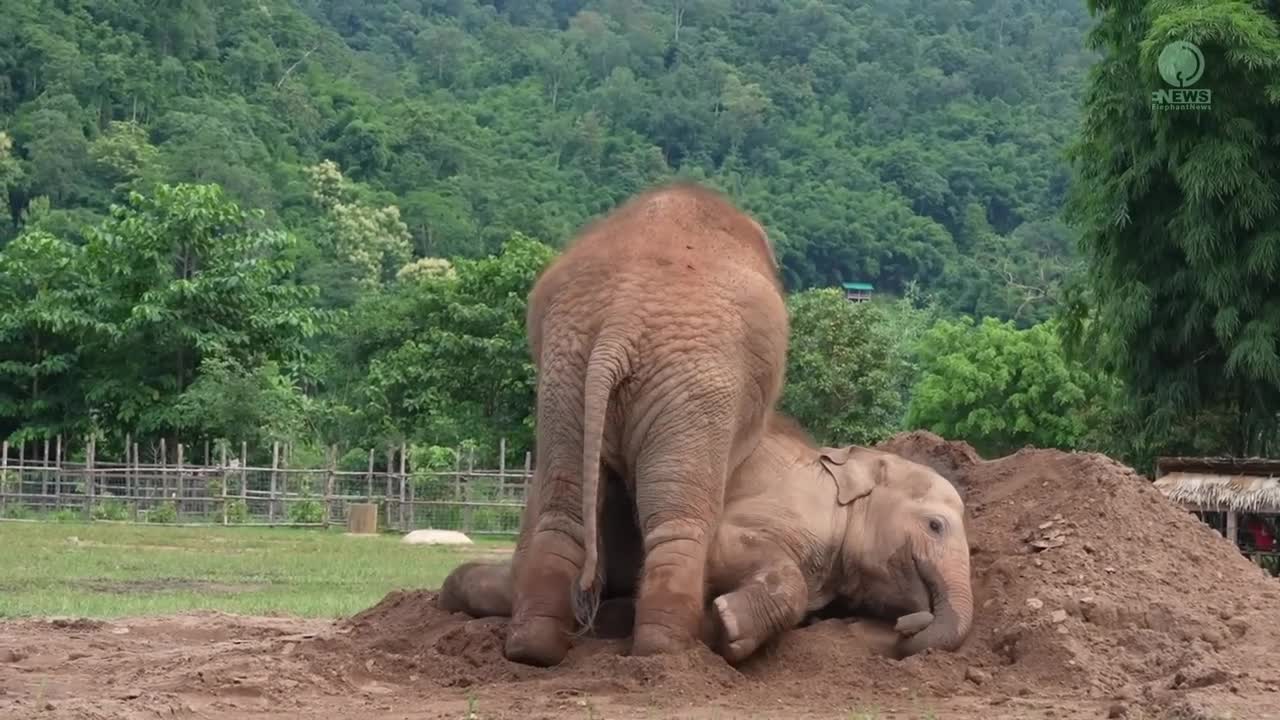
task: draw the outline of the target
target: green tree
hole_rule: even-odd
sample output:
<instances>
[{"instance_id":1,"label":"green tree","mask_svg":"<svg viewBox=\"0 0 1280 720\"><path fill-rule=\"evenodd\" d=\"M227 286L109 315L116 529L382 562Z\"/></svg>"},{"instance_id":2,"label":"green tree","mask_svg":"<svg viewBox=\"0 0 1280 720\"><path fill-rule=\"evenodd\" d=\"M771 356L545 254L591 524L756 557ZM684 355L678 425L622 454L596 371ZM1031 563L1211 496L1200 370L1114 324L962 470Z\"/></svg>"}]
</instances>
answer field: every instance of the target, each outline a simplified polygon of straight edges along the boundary
<instances>
[{"instance_id":1,"label":"green tree","mask_svg":"<svg viewBox=\"0 0 1280 720\"><path fill-rule=\"evenodd\" d=\"M786 384L780 406L820 442L833 445L872 444L897 431L901 425L904 401L901 391L909 365L884 309L869 303L851 303L836 289L819 289L792 294L787 298L791 324Z\"/></svg>"},{"instance_id":2,"label":"green tree","mask_svg":"<svg viewBox=\"0 0 1280 720\"><path fill-rule=\"evenodd\" d=\"M11 136L0 130L0 221L6 218L13 218L9 205L9 191L21 182L23 176L21 166L12 153L13 142Z\"/></svg>"},{"instance_id":3,"label":"green tree","mask_svg":"<svg viewBox=\"0 0 1280 720\"><path fill-rule=\"evenodd\" d=\"M40 230L24 233L0 251L0 434L15 442L81 430L87 419L81 342L100 331L84 296L82 249Z\"/></svg>"},{"instance_id":4,"label":"green tree","mask_svg":"<svg viewBox=\"0 0 1280 720\"><path fill-rule=\"evenodd\" d=\"M174 424L188 438L210 438L230 441L235 449L243 442L259 451L276 441L309 441L316 437L308 421L311 404L295 380L284 373L273 361L254 367L228 357L209 356L201 362L197 378L182 394L177 403Z\"/></svg>"},{"instance_id":5,"label":"green tree","mask_svg":"<svg viewBox=\"0 0 1280 720\"><path fill-rule=\"evenodd\" d=\"M1274 11L1257 4L1215 0L1191 7L1168 2L1145 6L1106 2L1091 4L1101 17L1088 42L1104 55L1090 75L1082 133L1072 149L1077 175L1072 187L1070 217L1081 227L1088 270L1093 336L1080 342L1095 348L1100 361L1124 380L1149 444L1177 449L1175 427L1191 418L1223 420L1229 431L1217 451L1248 455L1280 450L1280 293L1276 292L1280 258L1280 149L1273 139L1280 134L1280 24ZM1152 91L1169 87L1157 67L1166 46L1176 41L1193 42L1203 55L1203 75L1195 86L1212 90L1211 106L1203 111L1153 108Z\"/></svg>"},{"instance_id":6,"label":"green tree","mask_svg":"<svg viewBox=\"0 0 1280 720\"><path fill-rule=\"evenodd\" d=\"M964 316L956 321L940 320L922 336L918 348L921 374L914 388L906 420L909 428L926 428L943 436L968 441L986 456L1006 454L1024 446L1072 449L1080 448L1096 423L1104 421L1097 414L1113 386L1065 354L1052 322L1019 331L1013 323L987 318L979 324Z\"/></svg>"},{"instance_id":7,"label":"green tree","mask_svg":"<svg viewBox=\"0 0 1280 720\"><path fill-rule=\"evenodd\" d=\"M85 251L85 280L92 294L92 313L104 332L84 342L84 355L90 358L88 398L107 428L144 434L168 433L187 423L178 410L178 401L195 381L202 363L209 358L237 361L248 368L275 361L294 377L303 370L307 354L306 341L323 330L325 317L310 306L316 289L286 282L293 269L284 257L294 241L287 233L253 228L254 216L227 199L218 186L162 185L151 195L131 194L129 205L116 207L107 222L91 231Z\"/></svg>"},{"instance_id":8,"label":"green tree","mask_svg":"<svg viewBox=\"0 0 1280 720\"><path fill-rule=\"evenodd\" d=\"M514 235L497 255L478 259L458 258L450 268L439 263L424 263L405 273L384 297L366 297L352 312L346 336L339 341L345 351L331 385L348 389L345 403L354 410L352 434L366 444L380 445L391 439L407 438L418 444L454 447L466 440L476 441L485 453L496 451L498 437L506 435L513 458L530 449L535 380L525 330L526 298L537 276L554 255L550 247L521 235Z\"/></svg>"}]
</instances>

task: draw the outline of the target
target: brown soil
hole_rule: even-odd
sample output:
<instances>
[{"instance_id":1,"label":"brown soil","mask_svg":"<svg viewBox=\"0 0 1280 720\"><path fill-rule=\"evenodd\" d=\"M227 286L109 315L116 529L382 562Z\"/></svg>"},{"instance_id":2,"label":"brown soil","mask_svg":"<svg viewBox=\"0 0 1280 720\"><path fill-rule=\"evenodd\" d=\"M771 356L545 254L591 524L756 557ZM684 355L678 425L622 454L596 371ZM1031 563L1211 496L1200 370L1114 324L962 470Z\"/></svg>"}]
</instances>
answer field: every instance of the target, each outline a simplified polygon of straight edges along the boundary
<instances>
[{"instance_id":1,"label":"brown soil","mask_svg":"<svg viewBox=\"0 0 1280 720\"><path fill-rule=\"evenodd\" d=\"M439 611L428 591L397 592L353 618L338 623L201 614L114 622L28 621L0 624L0 717L97 718L201 717L518 718L852 718L1280 718L1280 585L1188 513L1173 507L1141 477L1103 456L1031 450L984 462L968 446L916 432L886 442L889 449L937 468L964 489L971 515L978 617L971 640L957 653L928 653L899 662L880 656L890 631L876 623L829 620L792 631L735 670L704 648L667 658L629 658L625 640L583 639L560 668L539 669L506 662L500 654L505 623L501 619L471 620Z\"/></svg>"}]
</instances>

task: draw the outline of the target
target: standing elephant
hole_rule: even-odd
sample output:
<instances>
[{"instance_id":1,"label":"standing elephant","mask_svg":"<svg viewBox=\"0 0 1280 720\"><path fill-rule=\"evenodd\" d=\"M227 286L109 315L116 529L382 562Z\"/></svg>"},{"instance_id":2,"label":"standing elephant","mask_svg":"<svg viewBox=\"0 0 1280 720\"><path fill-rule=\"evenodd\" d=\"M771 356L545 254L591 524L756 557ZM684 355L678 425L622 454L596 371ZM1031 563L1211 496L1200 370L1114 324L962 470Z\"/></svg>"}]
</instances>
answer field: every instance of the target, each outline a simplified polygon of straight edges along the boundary
<instances>
[{"instance_id":1,"label":"standing elephant","mask_svg":"<svg viewBox=\"0 0 1280 720\"><path fill-rule=\"evenodd\" d=\"M714 191L682 182L643 193L582 230L566 250L541 274L529 296L526 331L537 372L535 510L525 514L529 532L513 562L513 614L503 653L511 660L542 666L558 664L567 652L576 619L589 625L609 573L597 525L605 498L599 485L602 471L628 480L616 489L630 500L642 544L639 564L620 571L639 575L632 654L645 655L678 651L696 642L704 598L707 545L720 516L726 477L756 445L783 385L789 329L773 248L761 226Z\"/></svg>"},{"instance_id":2,"label":"standing elephant","mask_svg":"<svg viewBox=\"0 0 1280 720\"><path fill-rule=\"evenodd\" d=\"M952 650L962 645L973 625L973 603L963 503L954 486L931 468L890 453L861 447L819 448L789 419L775 414L763 439L733 475L727 487L724 512L707 557L707 576L713 601L707 608L702 638L733 664L742 661L775 635L800 624L807 616L825 609L898 621L900 656L911 655L929 648ZM446 578L439 596L440 607L477 616L510 615L512 607L510 563L472 562L459 566ZM625 600L621 590L609 589L614 600Z\"/></svg>"}]
</instances>

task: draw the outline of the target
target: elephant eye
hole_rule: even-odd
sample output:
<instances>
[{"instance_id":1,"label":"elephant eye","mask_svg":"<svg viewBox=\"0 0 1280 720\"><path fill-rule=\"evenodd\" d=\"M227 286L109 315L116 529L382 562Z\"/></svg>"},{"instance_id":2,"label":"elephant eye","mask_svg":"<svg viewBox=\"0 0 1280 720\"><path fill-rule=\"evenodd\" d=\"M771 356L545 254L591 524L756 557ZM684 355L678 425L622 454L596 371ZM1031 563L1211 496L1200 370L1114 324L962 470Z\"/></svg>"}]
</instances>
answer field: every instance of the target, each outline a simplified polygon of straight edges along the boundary
<instances>
[{"instance_id":1,"label":"elephant eye","mask_svg":"<svg viewBox=\"0 0 1280 720\"><path fill-rule=\"evenodd\" d=\"M929 530L935 534L941 534L944 528L943 522L937 518L931 518L929 521Z\"/></svg>"}]
</instances>

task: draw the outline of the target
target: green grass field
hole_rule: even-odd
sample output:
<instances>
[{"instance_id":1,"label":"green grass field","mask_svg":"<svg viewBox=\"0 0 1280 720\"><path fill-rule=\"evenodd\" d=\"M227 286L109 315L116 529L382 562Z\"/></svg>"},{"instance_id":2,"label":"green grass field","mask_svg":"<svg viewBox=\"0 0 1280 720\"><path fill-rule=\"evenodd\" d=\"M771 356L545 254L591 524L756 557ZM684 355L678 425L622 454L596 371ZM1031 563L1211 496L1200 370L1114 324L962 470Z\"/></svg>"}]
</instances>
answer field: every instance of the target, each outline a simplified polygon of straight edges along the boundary
<instances>
[{"instance_id":1,"label":"green grass field","mask_svg":"<svg viewBox=\"0 0 1280 720\"><path fill-rule=\"evenodd\" d=\"M0 617L60 615L99 618L170 613L189 610L217 610L244 614L342 617L371 606L393 589L437 588L452 568L464 560L514 547L513 539L475 539L476 545L459 548L400 544L398 535L347 537L339 530L272 528L175 527L113 524L0 522Z\"/></svg>"}]
</instances>

